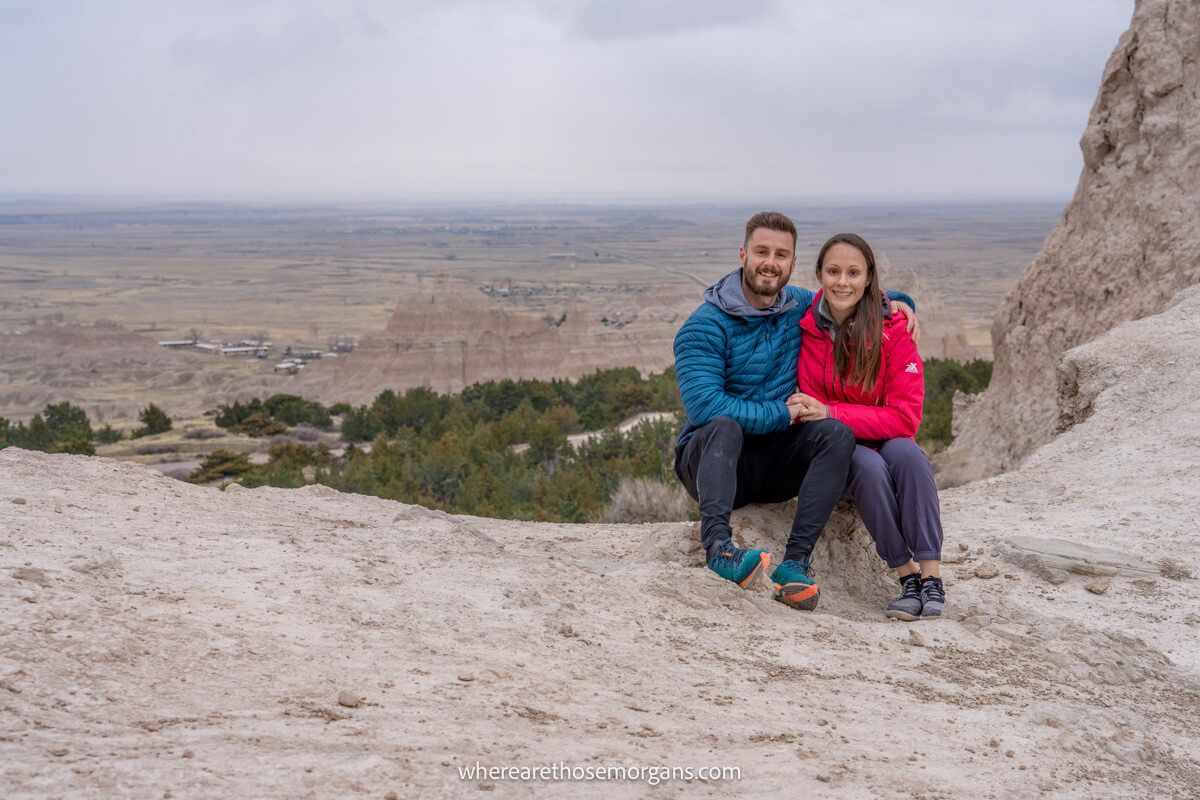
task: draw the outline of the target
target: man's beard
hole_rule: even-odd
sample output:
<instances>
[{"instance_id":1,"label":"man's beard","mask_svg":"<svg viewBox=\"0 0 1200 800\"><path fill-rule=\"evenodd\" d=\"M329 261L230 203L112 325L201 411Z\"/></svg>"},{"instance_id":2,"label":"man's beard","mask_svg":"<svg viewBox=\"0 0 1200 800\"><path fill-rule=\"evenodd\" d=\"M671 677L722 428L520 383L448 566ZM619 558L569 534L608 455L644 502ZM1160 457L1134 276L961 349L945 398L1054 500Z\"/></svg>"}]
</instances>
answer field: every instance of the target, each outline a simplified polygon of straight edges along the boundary
<instances>
[{"instance_id":1,"label":"man's beard","mask_svg":"<svg viewBox=\"0 0 1200 800\"><path fill-rule=\"evenodd\" d=\"M790 271L781 270L777 276L764 277L758 275L757 271L752 271L744 261L742 266L743 286L749 291L760 298L769 299L775 297L782 290L790 276Z\"/></svg>"}]
</instances>

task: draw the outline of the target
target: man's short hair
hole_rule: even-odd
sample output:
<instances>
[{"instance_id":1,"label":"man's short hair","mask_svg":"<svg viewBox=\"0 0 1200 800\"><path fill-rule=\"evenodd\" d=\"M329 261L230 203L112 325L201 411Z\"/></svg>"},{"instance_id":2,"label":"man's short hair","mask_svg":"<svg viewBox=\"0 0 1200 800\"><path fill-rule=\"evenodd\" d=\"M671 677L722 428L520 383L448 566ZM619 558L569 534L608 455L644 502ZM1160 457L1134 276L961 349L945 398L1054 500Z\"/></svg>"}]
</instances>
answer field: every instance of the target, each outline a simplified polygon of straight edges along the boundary
<instances>
[{"instance_id":1,"label":"man's short hair","mask_svg":"<svg viewBox=\"0 0 1200 800\"><path fill-rule=\"evenodd\" d=\"M754 231L760 228L788 233L793 238L793 251L795 250L797 238L797 231L795 225L791 219L782 213L774 211L764 211L754 214L747 222L744 242L743 246L747 245Z\"/></svg>"}]
</instances>

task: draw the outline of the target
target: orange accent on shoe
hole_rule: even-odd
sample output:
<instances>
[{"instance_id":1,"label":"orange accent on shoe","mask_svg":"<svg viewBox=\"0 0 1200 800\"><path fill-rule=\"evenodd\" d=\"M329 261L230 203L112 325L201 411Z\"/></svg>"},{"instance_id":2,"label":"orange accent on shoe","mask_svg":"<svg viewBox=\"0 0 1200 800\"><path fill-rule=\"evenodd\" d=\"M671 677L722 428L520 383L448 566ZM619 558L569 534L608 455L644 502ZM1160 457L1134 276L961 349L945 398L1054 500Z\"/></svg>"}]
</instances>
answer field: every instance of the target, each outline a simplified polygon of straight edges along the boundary
<instances>
[{"instance_id":1,"label":"orange accent on shoe","mask_svg":"<svg viewBox=\"0 0 1200 800\"><path fill-rule=\"evenodd\" d=\"M797 602L805 600L811 597L819 591L818 585L812 584L797 592L788 594L783 594L782 599L787 602ZM778 585L775 588L780 589L783 587Z\"/></svg>"},{"instance_id":2,"label":"orange accent on shoe","mask_svg":"<svg viewBox=\"0 0 1200 800\"><path fill-rule=\"evenodd\" d=\"M738 584L740 588L744 588L752 583L769 565L771 556L765 552L760 554L760 562L750 574Z\"/></svg>"}]
</instances>

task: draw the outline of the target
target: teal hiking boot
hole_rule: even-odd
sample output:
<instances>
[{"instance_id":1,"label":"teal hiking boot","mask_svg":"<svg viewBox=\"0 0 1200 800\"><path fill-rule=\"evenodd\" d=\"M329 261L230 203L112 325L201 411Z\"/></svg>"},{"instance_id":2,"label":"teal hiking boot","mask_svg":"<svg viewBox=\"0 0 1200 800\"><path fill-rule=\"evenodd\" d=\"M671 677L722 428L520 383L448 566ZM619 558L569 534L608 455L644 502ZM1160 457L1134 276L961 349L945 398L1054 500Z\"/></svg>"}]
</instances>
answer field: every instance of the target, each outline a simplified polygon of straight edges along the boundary
<instances>
[{"instance_id":1,"label":"teal hiking boot","mask_svg":"<svg viewBox=\"0 0 1200 800\"><path fill-rule=\"evenodd\" d=\"M814 610L817 606L819 598L819 586L812 576L813 568L809 562L795 559L786 559L779 564L770 577L776 591L774 596L776 600L790 607L801 610Z\"/></svg>"},{"instance_id":2,"label":"teal hiking boot","mask_svg":"<svg viewBox=\"0 0 1200 800\"><path fill-rule=\"evenodd\" d=\"M742 588L748 587L762 574L769 565L771 557L769 553L760 549L743 549L736 546L731 539L714 546L708 555L707 564L710 569L721 577L736 583Z\"/></svg>"}]
</instances>

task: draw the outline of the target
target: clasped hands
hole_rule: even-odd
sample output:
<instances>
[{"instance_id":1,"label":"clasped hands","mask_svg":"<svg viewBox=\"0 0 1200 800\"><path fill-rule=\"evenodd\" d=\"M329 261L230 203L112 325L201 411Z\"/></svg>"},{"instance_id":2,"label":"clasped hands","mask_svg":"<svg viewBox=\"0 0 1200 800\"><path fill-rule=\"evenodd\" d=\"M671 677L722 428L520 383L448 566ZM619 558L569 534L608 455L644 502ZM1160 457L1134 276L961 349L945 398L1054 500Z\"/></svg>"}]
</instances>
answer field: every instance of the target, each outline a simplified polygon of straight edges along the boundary
<instances>
[{"instance_id":1,"label":"clasped hands","mask_svg":"<svg viewBox=\"0 0 1200 800\"><path fill-rule=\"evenodd\" d=\"M790 396L786 402L792 422L810 422L828 418L828 407L815 398L798 391Z\"/></svg>"}]
</instances>

